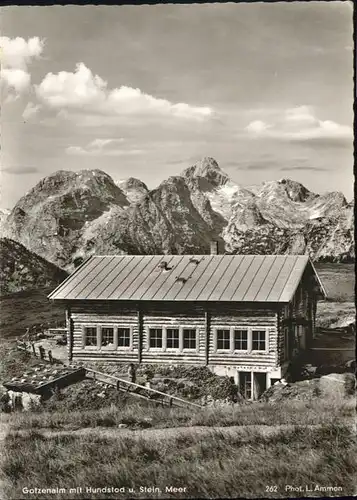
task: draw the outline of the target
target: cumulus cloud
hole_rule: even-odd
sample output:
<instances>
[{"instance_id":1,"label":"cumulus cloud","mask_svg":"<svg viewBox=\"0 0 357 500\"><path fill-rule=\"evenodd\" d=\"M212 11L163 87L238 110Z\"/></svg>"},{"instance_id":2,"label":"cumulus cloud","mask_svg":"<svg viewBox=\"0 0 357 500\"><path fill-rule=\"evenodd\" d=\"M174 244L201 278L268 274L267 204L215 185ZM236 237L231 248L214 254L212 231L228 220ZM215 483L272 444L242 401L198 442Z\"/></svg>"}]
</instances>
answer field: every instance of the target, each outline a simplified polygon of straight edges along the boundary
<instances>
[{"instance_id":1,"label":"cumulus cloud","mask_svg":"<svg viewBox=\"0 0 357 500\"><path fill-rule=\"evenodd\" d=\"M300 126L304 124L308 126L318 125L318 121L314 114L310 106L303 105L298 107L290 108L285 111L285 119L288 123L292 124L296 124Z\"/></svg>"},{"instance_id":2,"label":"cumulus cloud","mask_svg":"<svg viewBox=\"0 0 357 500\"><path fill-rule=\"evenodd\" d=\"M80 146L71 146L67 147L66 152L68 155L83 156L128 156L139 155L144 153L144 151L140 149L127 149L119 148L119 145L126 141L122 138L109 139L103 139L97 138L92 141L84 147Z\"/></svg>"},{"instance_id":3,"label":"cumulus cloud","mask_svg":"<svg viewBox=\"0 0 357 500\"><path fill-rule=\"evenodd\" d=\"M300 106L285 110L285 112L279 114L273 122L268 124L258 120L254 121L247 125L245 129L251 137L263 137L293 141L302 141L300 142L322 140L339 142L353 139L353 132L352 127L340 124L330 120L321 120L316 116L312 107L306 106Z\"/></svg>"},{"instance_id":4,"label":"cumulus cloud","mask_svg":"<svg viewBox=\"0 0 357 500\"><path fill-rule=\"evenodd\" d=\"M21 93L29 87L31 78L29 73L21 69L7 68L3 68L0 73L2 79L7 85L7 86L13 89L18 93Z\"/></svg>"},{"instance_id":5,"label":"cumulus cloud","mask_svg":"<svg viewBox=\"0 0 357 500\"><path fill-rule=\"evenodd\" d=\"M248 132L257 133L259 134L270 128L270 126L266 123L264 121L258 120L254 120L256 121L253 121L247 125L246 129Z\"/></svg>"},{"instance_id":6,"label":"cumulus cloud","mask_svg":"<svg viewBox=\"0 0 357 500\"><path fill-rule=\"evenodd\" d=\"M87 148L93 150L101 150L106 149L117 148L118 144L125 142L125 138L107 138L103 139L101 138L97 138L88 144Z\"/></svg>"},{"instance_id":7,"label":"cumulus cloud","mask_svg":"<svg viewBox=\"0 0 357 500\"><path fill-rule=\"evenodd\" d=\"M35 104L31 102L29 102L23 112L22 117L26 120L30 119L31 118L37 114L41 107L39 104Z\"/></svg>"},{"instance_id":8,"label":"cumulus cloud","mask_svg":"<svg viewBox=\"0 0 357 500\"><path fill-rule=\"evenodd\" d=\"M40 57L44 47L44 41L37 37L33 37L26 40L20 37L12 38L2 36L0 37L1 57L1 65L2 67L0 73L1 79L9 89L15 91L15 93L19 94L23 92L30 86L31 78L28 67L32 60Z\"/></svg>"},{"instance_id":9,"label":"cumulus cloud","mask_svg":"<svg viewBox=\"0 0 357 500\"><path fill-rule=\"evenodd\" d=\"M55 109L65 109L69 111L89 113L106 116L160 116L205 121L214 114L212 108L194 106L184 103L173 103L165 99L157 98L143 92L139 89L125 86L109 90L107 82L98 75L94 75L90 69L83 63L78 63L74 72L63 71L56 74L48 73L40 84L36 86L36 92L39 99L49 107Z\"/></svg>"},{"instance_id":10,"label":"cumulus cloud","mask_svg":"<svg viewBox=\"0 0 357 500\"><path fill-rule=\"evenodd\" d=\"M40 57L43 51L44 45L44 40L42 40L38 37L33 37L27 40L21 37L11 38L5 36L1 36L0 39L2 65L6 67L19 68L26 69L32 59Z\"/></svg>"}]
</instances>

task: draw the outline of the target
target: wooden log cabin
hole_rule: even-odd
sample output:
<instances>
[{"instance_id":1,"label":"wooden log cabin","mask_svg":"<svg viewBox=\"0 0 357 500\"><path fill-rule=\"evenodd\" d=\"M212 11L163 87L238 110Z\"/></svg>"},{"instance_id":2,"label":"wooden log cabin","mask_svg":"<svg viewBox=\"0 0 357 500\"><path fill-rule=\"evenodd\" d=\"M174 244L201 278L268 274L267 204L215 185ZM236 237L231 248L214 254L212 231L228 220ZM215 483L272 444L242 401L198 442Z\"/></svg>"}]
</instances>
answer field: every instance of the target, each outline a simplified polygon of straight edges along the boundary
<instances>
[{"instance_id":1,"label":"wooden log cabin","mask_svg":"<svg viewBox=\"0 0 357 500\"><path fill-rule=\"evenodd\" d=\"M275 381L283 377L290 361L309 345L314 335L317 300L325 298L326 294L314 267L308 256L292 255L210 255L120 255L92 256L49 295L50 299L63 302L66 308L69 359L85 361L111 361L115 363L138 363L187 364L207 367L216 374L233 377L246 399L255 399Z\"/></svg>"}]
</instances>

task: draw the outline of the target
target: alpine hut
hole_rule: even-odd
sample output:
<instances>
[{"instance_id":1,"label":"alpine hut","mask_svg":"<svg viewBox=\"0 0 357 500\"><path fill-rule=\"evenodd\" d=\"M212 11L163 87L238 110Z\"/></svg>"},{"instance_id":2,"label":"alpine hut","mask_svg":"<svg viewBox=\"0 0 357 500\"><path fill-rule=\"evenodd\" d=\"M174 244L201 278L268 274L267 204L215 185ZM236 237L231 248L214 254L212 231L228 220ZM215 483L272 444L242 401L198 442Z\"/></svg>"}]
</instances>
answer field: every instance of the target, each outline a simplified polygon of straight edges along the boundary
<instances>
[{"instance_id":1,"label":"alpine hut","mask_svg":"<svg viewBox=\"0 0 357 500\"><path fill-rule=\"evenodd\" d=\"M227 375L233 378L248 399L256 398L275 381L283 377L290 361L309 345L314 335L317 301L326 297L325 290L309 257L301 255L220 255L211 249L211 255L114 255L92 256L80 266L59 286L49 296L50 300L61 301L66 307L69 358L74 360L109 361L116 363L140 363L185 364L206 366L218 375Z\"/></svg>"}]
</instances>

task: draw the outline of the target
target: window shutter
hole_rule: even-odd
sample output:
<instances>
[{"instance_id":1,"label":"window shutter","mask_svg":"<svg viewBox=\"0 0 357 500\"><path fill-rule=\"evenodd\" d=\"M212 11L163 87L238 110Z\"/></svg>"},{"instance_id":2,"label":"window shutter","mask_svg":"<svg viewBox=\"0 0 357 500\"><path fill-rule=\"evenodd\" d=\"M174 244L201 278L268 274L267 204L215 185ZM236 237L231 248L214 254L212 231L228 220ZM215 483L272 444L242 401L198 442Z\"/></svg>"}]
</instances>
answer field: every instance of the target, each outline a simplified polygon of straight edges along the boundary
<instances>
[{"instance_id":1,"label":"window shutter","mask_svg":"<svg viewBox=\"0 0 357 500\"><path fill-rule=\"evenodd\" d=\"M85 347L86 341L86 328L83 324L82 329L82 349L86 348Z\"/></svg>"},{"instance_id":2,"label":"window shutter","mask_svg":"<svg viewBox=\"0 0 357 500\"><path fill-rule=\"evenodd\" d=\"M130 326L130 334L129 349L130 350L132 351L133 349L133 326Z\"/></svg>"}]
</instances>

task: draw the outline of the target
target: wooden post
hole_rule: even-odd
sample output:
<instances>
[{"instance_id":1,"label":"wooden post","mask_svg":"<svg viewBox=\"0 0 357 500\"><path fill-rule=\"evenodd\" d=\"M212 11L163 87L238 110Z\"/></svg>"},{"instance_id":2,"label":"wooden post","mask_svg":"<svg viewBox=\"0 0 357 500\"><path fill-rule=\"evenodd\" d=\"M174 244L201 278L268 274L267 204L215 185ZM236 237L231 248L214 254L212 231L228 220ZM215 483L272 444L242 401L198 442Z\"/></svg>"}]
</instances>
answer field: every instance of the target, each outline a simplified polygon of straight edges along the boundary
<instances>
[{"instance_id":1,"label":"wooden post","mask_svg":"<svg viewBox=\"0 0 357 500\"><path fill-rule=\"evenodd\" d=\"M205 312L205 365L207 366L209 363L209 353L210 333L210 313L207 309Z\"/></svg>"},{"instance_id":2,"label":"wooden post","mask_svg":"<svg viewBox=\"0 0 357 500\"><path fill-rule=\"evenodd\" d=\"M66 321L67 335L68 353L68 357L69 361L71 361L73 356L72 351L73 353L73 323L71 317L71 311L70 307L66 307Z\"/></svg>"},{"instance_id":3,"label":"wooden post","mask_svg":"<svg viewBox=\"0 0 357 500\"><path fill-rule=\"evenodd\" d=\"M31 346L32 350L34 356L37 357L36 350L35 351L35 346L34 342L31 342Z\"/></svg>"},{"instance_id":4,"label":"wooden post","mask_svg":"<svg viewBox=\"0 0 357 500\"><path fill-rule=\"evenodd\" d=\"M43 360L45 357L45 350L42 346L41 344L39 347L40 360L41 359Z\"/></svg>"},{"instance_id":5,"label":"wooden post","mask_svg":"<svg viewBox=\"0 0 357 500\"><path fill-rule=\"evenodd\" d=\"M141 364L142 358L143 338L143 315L140 304L138 302L137 307L137 319L138 339L138 363Z\"/></svg>"},{"instance_id":6,"label":"wooden post","mask_svg":"<svg viewBox=\"0 0 357 500\"><path fill-rule=\"evenodd\" d=\"M50 350L48 350L48 357L51 364L53 364L53 362L52 351Z\"/></svg>"},{"instance_id":7,"label":"wooden post","mask_svg":"<svg viewBox=\"0 0 357 500\"><path fill-rule=\"evenodd\" d=\"M250 372L251 390L251 400L255 400L255 392L256 394L255 381L254 372L252 371Z\"/></svg>"}]
</instances>

